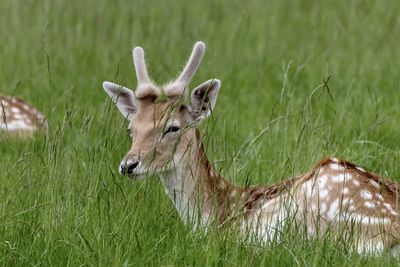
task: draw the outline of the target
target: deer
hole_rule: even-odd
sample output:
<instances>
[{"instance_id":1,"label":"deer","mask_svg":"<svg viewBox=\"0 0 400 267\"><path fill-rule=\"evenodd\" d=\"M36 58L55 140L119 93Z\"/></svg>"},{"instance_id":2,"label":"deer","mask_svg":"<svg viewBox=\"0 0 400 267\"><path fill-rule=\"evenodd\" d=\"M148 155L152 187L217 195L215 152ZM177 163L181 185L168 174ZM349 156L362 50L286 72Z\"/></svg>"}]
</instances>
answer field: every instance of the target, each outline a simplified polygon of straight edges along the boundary
<instances>
[{"instance_id":1,"label":"deer","mask_svg":"<svg viewBox=\"0 0 400 267\"><path fill-rule=\"evenodd\" d=\"M47 131L48 125L46 117L34 107L22 100L16 97L12 96L0 96L0 133L2 136L21 137L31 137L38 133Z\"/></svg>"},{"instance_id":2,"label":"deer","mask_svg":"<svg viewBox=\"0 0 400 267\"><path fill-rule=\"evenodd\" d=\"M267 246L271 241L280 239L285 228L289 223L305 228L305 238L316 238L331 231L346 236L352 236L353 249L360 254L379 254L384 252L395 253L399 250L400 227L399 220L399 193L398 184L382 178L348 161L331 157L323 159L316 163L313 168L304 174L288 178L278 183L243 187L233 185L216 171L206 156L199 128L200 123L212 114L222 81L213 78L194 88L187 102L189 84L200 63L205 51L205 44L200 41L195 44L186 66L176 79L162 86L157 85L149 77L142 47L133 48L133 59L137 81L137 89L133 91L124 86L107 81L103 82L103 88L129 123L127 130L132 140L131 147L119 164L119 173L135 180L142 179L152 174L159 176L167 193L184 223L193 223L194 228L208 229L213 223L221 228L238 227L240 235L249 240L258 241Z\"/></svg>"}]
</instances>

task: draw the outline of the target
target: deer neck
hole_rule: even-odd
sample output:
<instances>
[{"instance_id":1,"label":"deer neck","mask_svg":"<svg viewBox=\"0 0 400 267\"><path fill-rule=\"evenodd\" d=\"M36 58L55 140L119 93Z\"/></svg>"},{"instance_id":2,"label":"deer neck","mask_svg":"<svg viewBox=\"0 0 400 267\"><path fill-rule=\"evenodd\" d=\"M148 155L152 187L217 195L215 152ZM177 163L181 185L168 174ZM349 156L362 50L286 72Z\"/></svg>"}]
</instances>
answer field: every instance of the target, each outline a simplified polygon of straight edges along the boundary
<instances>
[{"instance_id":1,"label":"deer neck","mask_svg":"<svg viewBox=\"0 0 400 267\"><path fill-rule=\"evenodd\" d=\"M215 220L221 220L221 215L227 213L220 209L226 206L222 204L233 187L224 179L216 173L206 157L198 130L196 130L191 147L192 147L183 157L174 159L175 168L173 170L166 172L161 175L166 192L174 203L177 210L180 215L182 220L187 223L193 223L196 228L199 224L205 226Z\"/></svg>"}]
</instances>

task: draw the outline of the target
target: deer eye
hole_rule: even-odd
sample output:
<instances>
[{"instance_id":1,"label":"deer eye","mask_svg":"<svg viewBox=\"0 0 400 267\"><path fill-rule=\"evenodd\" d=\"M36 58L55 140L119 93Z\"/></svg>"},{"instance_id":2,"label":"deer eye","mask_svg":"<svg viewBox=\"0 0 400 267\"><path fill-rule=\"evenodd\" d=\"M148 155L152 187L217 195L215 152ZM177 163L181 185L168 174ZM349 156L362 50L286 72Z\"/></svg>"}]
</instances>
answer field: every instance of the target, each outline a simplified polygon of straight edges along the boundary
<instances>
[{"instance_id":1,"label":"deer eye","mask_svg":"<svg viewBox=\"0 0 400 267\"><path fill-rule=\"evenodd\" d=\"M172 126L169 127L164 131L163 136L164 136L169 133L171 133L178 132L180 129L180 127L172 125Z\"/></svg>"}]
</instances>

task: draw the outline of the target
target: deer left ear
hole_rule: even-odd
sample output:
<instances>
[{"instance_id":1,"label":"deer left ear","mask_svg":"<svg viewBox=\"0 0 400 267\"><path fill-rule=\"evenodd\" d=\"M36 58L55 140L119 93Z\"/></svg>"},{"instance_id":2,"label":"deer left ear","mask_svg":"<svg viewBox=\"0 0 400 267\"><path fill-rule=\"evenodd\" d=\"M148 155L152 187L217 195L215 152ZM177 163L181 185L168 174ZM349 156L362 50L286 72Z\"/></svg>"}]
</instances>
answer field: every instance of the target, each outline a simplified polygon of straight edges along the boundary
<instances>
[{"instance_id":1,"label":"deer left ear","mask_svg":"<svg viewBox=\"0 0 400 267\"><path fill-rule=\"evenodd\" d=\"M112 99L112 100L116 105L119 110L123 115L126 119L130 119L133 114L136 113L137 109L135 104L135 100L134 93L129 89L113 83L109 82L104 82L103 87L106 92Z\"/></svg>"},{"instance_id":2,"label":"deer left ear","mask_svg":"<svg viewBox=\"0 0 400 267\"><path fill-rule=\"evenodd\" d=\"M191 102L189 106L189 109L193 117L194 121L199 122L211 114L215 105L220 87L221 83L219 79L211 79L200 85L194 89L191 95Z\"/></svg>"}]
</instances>

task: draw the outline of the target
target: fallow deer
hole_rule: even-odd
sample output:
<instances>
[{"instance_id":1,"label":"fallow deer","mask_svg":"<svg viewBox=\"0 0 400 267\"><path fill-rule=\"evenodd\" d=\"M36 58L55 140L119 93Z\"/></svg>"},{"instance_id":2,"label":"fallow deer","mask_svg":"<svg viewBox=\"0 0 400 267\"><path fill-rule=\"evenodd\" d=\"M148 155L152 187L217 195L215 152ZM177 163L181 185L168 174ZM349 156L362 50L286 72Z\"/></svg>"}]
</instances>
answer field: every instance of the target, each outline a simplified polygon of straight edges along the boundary
<instances>
[{"instance_id":1,"label":"fallow deer","mask_svg":"<svg viewBox=\"0 0 400 267\"><path fill-rule=\"evenodd\" d=\"M306 173L275 184L244 188L232 185L215 171L206 156L197 126L212 113L221 84L217 79L208 80L193 90L190 103L185 103L189 84L204 54L205 44L197 41L185 68L176 80L163 86L157 86L149 77L146 68L143 49L137 46L133 51L133 58L138 84L135 92L125 87L109 82L104 82L103 87L125 118L129 120L128 131L132 140L132 146L120 163L119 172L132 178L143 178L151 173L158 174L161 178L167 194L172 200L183 221L207 228L212 221L221 226L238 225L242 236L252 236L266 244L274 238L279 238L287 222L306 228L305 235L310 238L316 237L330 230L345 236L354 235L353 244L359 253L378 253L384 251L397 250L400 235L398 185L382 179L347 161L331 158L322 160Z\"/></svg>"},{"instance_id":2,"label":"fallow deer","mask_svg":"<svg viewBox=\"0 0 400 267\"><path fill-rule=\"evenodd\" d=\"M0 96L0 134L17 137L28 137L32 136L36 133L42 131L46 131L48 127L47 121L44 115L35 108L28 104L24 101L15 97L7 96Z\"/></svg>"}]
</instances>

